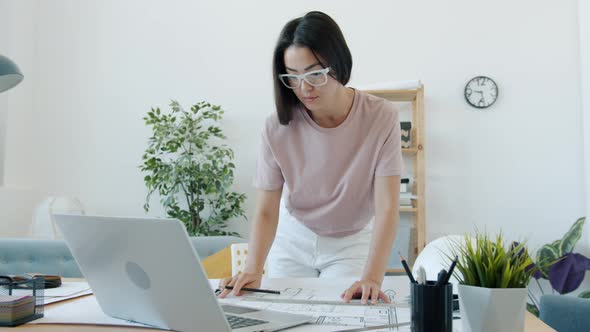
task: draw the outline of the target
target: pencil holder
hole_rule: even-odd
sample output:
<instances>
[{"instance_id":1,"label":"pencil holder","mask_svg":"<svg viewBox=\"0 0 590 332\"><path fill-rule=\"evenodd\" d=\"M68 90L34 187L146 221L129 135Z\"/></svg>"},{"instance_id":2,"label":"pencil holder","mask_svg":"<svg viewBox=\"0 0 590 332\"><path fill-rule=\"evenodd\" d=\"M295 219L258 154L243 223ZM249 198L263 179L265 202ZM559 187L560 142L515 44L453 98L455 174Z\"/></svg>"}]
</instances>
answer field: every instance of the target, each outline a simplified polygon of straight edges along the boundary
<instances>
[{"instance_id":1,"label":"pencil holder","mask_svg":"<svg viewBox=\"0 0 590 332\"><path fill-rule=\"evenodd\" d=\"M38 318L43 317L44 305L44 279L41 277L35 277L30 279L18 280L14 280L10 277L0 277L0 326L7 326L11 327L23 324Z\"/></svg>"},{"instance_id":2,"label":"pencil holder","mask_svg":"<svg viewBox=\"0 0 590 332\"><path fill-rule=\"evenodd\" d=\"M452 284L448 283L440 286L436 285L434 281L430 281L422 285L415 283L411 283L411 332L452 332L452 323L453 299Z\"/></svg>"}]
</instances>

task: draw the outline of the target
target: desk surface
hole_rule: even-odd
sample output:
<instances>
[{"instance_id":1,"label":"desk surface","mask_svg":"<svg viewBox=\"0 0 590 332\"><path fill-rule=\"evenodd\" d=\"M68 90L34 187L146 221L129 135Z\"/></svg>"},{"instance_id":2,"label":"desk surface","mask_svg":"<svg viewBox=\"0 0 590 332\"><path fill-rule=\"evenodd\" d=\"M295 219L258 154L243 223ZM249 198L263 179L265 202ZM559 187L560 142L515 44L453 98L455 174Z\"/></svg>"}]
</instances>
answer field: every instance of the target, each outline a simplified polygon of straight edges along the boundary
<instances>
[{"instance_id":1,"label":"desk surface","mask_svg":"<svg viewBox=\"0 0 590 332\"><path fill-rule=\"evenodd\" d=\"M27 324L14 328L4 328L0 327L0 331L8 331L8 329L19 331L34 331L38 332L45 331L51 332L60 331L68 332L73 331L79 332L102 331L131 332L146 331L150 330L158 331L150 328L135 327L83 325L79 324ZM291 287L300 287L303 285L316 286L325 283L327 280L317 279L269 279L264 282L262 286L275 286L279 284L285 285ZM549 332L554 330L545 324L538 318L527 312L525 316L525 332ZM310 325L306 326L302 326L287 330L289 331L300 332L307 331L327 331L334 330L335 326L329 326ZM47 306L59 306L76 301L80 298L77 298L66 301L51 304ZM330 284L348 284L349 280L339 280L335 283L334 280L330 280Z\"/></svg>"},{"instance_id":2,"label":"desk surface","mask_svg":"<svg viewBox=\"0 0 590 332\"><path fill-rule=\"evenodd\" d=\"M4 330L8 331L10 330L22 332L24 331L47 332L55 332L59 331L68 332L92 332L103 331L124 332L155 331L154 329L138 327L101 326L81 325L46 324L38 324L36 325L24 325L14 328L0 328L0 330ZM546 332L555 331L540 320L538 318L527 312L525 319L525 332Z\"/></svg>"}]
</instances>

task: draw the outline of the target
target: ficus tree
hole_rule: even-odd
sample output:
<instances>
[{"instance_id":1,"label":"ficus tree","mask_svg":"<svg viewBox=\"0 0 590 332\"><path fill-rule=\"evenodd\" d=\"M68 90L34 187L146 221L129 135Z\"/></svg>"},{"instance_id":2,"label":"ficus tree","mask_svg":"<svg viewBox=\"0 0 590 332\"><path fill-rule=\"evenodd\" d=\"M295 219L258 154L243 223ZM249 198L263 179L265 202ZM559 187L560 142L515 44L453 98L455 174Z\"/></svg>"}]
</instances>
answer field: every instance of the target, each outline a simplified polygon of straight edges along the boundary
<instances>
[{"instance_id":1,"label":"ficus tree","mask_svg":"<svg viewBox=\"0 0 590 332\"><path fill-rule=\"evenodd\" d=\"M159 194L161 203L169 217L183 221L190 236L206 235L240 235L226 230L228 220L238 217L246 219L243 204L247 196L230 190L234 179L235 166L233 162L234 156L232 149L222 143L226 138L219 126L219 122L224 112L221 107L204 101L191 106L190 110L183 109L176 100L170 103L171 111L167 113L153 107L144 118L145 124L152 128L152 133L148 146L143 155L143 164L139 167L145 175L144 180L148 190L144 208L147 212L150 208L150 198L153 193Z\"/></svg>"}]
</instances>

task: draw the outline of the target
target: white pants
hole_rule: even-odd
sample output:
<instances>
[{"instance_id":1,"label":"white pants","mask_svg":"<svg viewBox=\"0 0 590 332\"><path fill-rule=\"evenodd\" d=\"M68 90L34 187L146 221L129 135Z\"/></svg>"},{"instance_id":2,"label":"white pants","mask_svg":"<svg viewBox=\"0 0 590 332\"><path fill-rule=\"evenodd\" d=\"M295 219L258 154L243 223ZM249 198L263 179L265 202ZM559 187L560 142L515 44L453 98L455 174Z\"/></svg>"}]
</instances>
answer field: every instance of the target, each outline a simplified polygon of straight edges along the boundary
<instances>
[{"instance_id":1,"label":"white pants","mask_svg":"<svg viewBox=\"0 0 590 332\"><path fill-rule=\"evenodd\" d=\"M319 277L323 278L346 277L360 277L368 258L370 241L372 233L372 221L362 230L355 234L340 238L323 237L316 234L292 216L281 202L278 229L267 260L268 276L272 278L297 277Z\"/></svg>"}]
</instances>

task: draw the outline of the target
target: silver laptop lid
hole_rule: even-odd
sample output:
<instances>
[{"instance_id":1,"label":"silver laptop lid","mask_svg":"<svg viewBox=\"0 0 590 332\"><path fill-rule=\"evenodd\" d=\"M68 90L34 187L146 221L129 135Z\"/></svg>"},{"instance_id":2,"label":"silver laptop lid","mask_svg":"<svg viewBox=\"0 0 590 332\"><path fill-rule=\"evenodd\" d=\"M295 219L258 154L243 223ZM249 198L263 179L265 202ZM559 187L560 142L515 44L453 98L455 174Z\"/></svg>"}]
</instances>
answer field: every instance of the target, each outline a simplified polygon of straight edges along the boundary
<instances>
[{"instance_id":1,"label":"silver laptop lid","mask_svg":"<svg viewBox=\"0 0 590 332\"><path fill-rule=\"evenodd\" d=\"M231 331L201 265L197 255L182 224L176 220L108 217L55 214L55 220L82 273L92 289L100 306L105 313L114 317L163 328L184 331Z\"/></svg>"}]
</instances>

